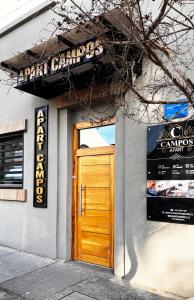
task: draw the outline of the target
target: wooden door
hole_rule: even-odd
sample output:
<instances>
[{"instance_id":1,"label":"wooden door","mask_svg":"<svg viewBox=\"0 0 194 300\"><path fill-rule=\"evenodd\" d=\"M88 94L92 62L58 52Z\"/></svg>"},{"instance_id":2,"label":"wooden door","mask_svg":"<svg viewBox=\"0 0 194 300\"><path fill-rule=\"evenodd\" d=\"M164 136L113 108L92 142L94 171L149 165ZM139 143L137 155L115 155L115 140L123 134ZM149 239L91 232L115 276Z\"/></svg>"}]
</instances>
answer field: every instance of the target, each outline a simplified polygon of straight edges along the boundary
<instances>
[{"instance_id":1,"label":"wooden door","mask_svg":"<svg viewBox=\"0 0 194 300\"><path fill-rule=\"evenodd\" d=\"M112 149L103 154L101 148L100 155L96 149L85 149L83 150L77 150L83 155L77 157L77 194L76 225L77 229L76 240L76 259L87 262L111 268L113 267L113 197L114 189L113 185L114 169L114 153L111 153Z\"/></svg>"}]
</instances>

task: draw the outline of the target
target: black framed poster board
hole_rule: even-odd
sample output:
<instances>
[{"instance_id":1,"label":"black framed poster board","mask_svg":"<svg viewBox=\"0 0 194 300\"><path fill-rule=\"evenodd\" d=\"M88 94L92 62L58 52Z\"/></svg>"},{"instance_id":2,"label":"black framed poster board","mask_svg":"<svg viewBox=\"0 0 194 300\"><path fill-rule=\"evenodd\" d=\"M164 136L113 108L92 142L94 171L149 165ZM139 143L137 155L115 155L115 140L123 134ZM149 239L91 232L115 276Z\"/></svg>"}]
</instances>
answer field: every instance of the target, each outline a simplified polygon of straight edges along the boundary
<instances>
[{"instance_id":1,"label":"black framed poster board","mask_svg":"<svg viewBox=\"0 0 194 300\"><path fill-rule=\"evenodd\" d=\"M191 121L174 123L163 125L150 126L147 130L147 219L153 221L158 221L183 224L194 224L194 121L190 120Z\"/></svg>"}]
</instances>

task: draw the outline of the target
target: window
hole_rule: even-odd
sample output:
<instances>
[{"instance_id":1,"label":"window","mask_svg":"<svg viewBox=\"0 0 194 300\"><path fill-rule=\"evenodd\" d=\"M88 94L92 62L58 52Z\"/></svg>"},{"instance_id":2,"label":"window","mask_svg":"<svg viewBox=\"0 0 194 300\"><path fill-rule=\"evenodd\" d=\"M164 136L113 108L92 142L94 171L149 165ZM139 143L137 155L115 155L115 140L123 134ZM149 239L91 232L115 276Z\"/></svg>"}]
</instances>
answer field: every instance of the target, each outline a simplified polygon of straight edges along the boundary
<instances>
[{"instance_id":1,"label":"window","mask_svg":"<svg viewBox=\"0 0 194 300\"><path fill-rule=\"evenodd\" d=\"M85 129L80 129L79 132L79 148L86 148L101 147L106 146L115 145L115 125L105 125L107 126L103 126Z\"/></svg>"},{"instance_id":2,"label":"window","mask_svg":"<svg viewBox=\"0 0 194 300\"><path fill-rule=\"evenodd\" d=\"M17 134L12 134L0 136L0 188L22 188L23 186L23 159L24 149L23 134Z\"/></svg>"}]
</instances>

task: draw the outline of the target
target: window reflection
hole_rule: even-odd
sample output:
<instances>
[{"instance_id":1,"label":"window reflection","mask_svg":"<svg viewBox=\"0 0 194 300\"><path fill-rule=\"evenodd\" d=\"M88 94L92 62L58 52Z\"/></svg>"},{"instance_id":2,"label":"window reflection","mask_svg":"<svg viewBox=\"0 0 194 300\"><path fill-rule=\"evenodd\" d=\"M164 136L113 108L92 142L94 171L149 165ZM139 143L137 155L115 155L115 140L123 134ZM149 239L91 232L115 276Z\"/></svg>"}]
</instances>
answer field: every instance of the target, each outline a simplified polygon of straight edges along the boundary
<instances>
[{"instance_id":1,"label":"window reflection","mask_svg":"<svg viewBox=\"0 0 194 300\"><path fill-rule=\"evenodd\" d=\"M84 129L79 130L79 148L88 148L101 147L106 146L115 145L115 125L106 125L108 126L103 126L99 127Z\"/></svg>"},{"instance_id":2,"label":"window reflection","mask_svg":"<svg viewBox=\"0 0 194 300\"><path fill-rule=\"evenodd\" d=\"M19 134L15 134L17 135L9 135L0 137L0 188L22 188L23 183L23 135Z\"/></svg>"}]
</instances>

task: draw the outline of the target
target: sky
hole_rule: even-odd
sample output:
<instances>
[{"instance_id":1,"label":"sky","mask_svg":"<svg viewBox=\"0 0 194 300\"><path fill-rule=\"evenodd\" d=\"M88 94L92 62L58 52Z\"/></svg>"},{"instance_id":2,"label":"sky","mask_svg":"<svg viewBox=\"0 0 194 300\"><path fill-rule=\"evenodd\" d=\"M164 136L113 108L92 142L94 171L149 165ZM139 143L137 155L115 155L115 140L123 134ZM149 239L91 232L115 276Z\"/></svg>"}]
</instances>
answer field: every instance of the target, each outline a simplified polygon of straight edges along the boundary
<instances>
[{"instance_id":1,"label":"sky","mask_svg":"<svg viewBox=\"0 0 194 300\"><path fill-rule=\"evenodd\" d=\"M33 0L35 1L29 0L0 0L0 28L2 28L7 25L19 16L22 15L29 10L43 2L45 1L43 0Z\"/></svg>"}]
</instances>

